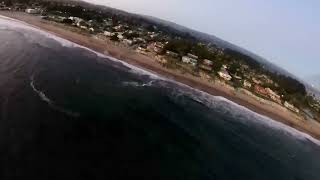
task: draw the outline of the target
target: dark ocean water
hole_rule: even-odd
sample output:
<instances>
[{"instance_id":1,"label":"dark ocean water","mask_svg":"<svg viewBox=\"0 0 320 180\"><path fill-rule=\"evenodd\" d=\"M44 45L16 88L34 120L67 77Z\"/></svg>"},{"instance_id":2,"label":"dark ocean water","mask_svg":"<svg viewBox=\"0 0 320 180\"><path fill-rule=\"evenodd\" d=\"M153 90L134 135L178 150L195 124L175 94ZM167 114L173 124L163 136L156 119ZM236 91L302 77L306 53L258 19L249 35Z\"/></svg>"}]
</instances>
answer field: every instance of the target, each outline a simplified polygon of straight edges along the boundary
<instances>
[{"instance_id":1,"label":"dark ocean water","mask_svg":"<svg viewBox=\"0 0 320 180\"><path fill-rule=\"evenodd\" d=\"M96 54L77 47L70 47L70 43L66 42L61 43L38 33L28 30L19 29L17 24L0 19L0 179L13 179L20 177L35 179L170 179L255 180L320 180L320 148L316 141L290 128L253 113L222 98L212 96L172 82L161 79L117 62L100 57Z\"/></svg>"}]
</instances>

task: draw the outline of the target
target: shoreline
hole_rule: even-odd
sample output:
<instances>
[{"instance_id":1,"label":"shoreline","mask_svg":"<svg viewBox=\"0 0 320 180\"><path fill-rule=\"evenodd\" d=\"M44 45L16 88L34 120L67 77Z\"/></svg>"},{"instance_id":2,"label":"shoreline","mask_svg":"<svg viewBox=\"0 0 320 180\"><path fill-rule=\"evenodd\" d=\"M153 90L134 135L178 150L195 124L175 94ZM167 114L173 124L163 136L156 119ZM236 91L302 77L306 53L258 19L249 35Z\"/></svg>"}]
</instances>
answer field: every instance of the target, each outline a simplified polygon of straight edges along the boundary
<instances>
[{"instance_id":1,"label":"shoreline","mask_svg":"<svg viewBox=\"0 0 320 180\"><path fill-rule=\"evenodd\" d=\"M81 32L81 31L73 27L69 27L59 23L43 20L39 17L20 12L8 12L0 11L0 15L15 19L26 23L56 36L109 56L113 57L129 64L148 71L152 71L154 73L167 78L215 96L220 96L261 115L265 116L289 126L299 131L306 133L319 140L320 138L320 123L311 121L307 121L279 105L271 105L253 98L243 93L237 92L229 87L222 84L212 83L206 80L187 74L183 74L175 70L165 68L156 62L154 58L136 53L131 49L127 47L116 45L109 40L102 40Z\"/></svg>"}]
</instances>

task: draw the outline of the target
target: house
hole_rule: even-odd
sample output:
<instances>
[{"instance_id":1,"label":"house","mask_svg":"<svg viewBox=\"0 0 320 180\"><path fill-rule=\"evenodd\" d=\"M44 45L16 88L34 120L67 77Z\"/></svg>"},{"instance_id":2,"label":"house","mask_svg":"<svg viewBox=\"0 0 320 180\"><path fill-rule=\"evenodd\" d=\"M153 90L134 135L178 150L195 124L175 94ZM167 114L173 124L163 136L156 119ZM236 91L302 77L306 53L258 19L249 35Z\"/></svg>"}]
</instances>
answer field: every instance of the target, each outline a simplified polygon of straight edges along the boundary
<instances>
[{"instance_id":1,"label":"house","mask_svg":"<svg viewBox=\"0 0 320 180\"><path fill-rule=\"evenodd\" d=\"M245 80L244 79L243 85L244 87L249 89L253 86L252 85L249 81Z\"/></svg>"},{"instance_id":2,"label":"house","mask_svg":"<svg viewBox=\"0 0 320 180\"><path fill-rule=\"evenodd\" d=\"M209 66L213 66L213 61L206 59L204 59L203 62L204 65Z\"/></svg>"},{"instance_id":3,"label":"house","mask_svg":"<svg viewBox=\"0 0 320 180\"><path fill-rule=\"evenodd\" d=\"M253 76L252 80L254 83L259 85L262 84L262 81L259 80L254 77Z\"/></svg>"},{"instance_id":4,"label":"house","mask_svg":"<svg viewBox=\"0 0 320 180\"><path fill-rule=\"evenodd\" d=\"M76 24L76 26L82 28L83 29L88 29L88 25L89 26L85 21L81 19L82 20L79 20ZM84 27L85 27L86 28L84 28Z\"/></svg>"},{"instance_id":5,"label":"house","mask_svg":"<svg viewBox=\"0 0 320 180\"><path fill-rule=\"evenodd\" d=\"M205 58L199 66L199 68L207 71L212 71L213 69L212 65L213 67L213 62L210 60L206 59Z\"/></svg>"},{"instance_id":6,"label":"house","mask_svg":"<svg viewBox=\"0 0 320 180\"><path fill-rule=\"evenodd\" d=\"M0 10L10 10L12 8L6 7L6 6L3 1L1 4L0 2Z\"/></svg>"},{"instance_id":7,"label":"house","mask_svg":"<svg viewBox=\"0 0 320 180\"><path fill-rule=\"evenodd\" d=\"M179 55L178 54L171 51L168 51L167 49L166 53L167 55L175 58L179 57Z\"/></svg>"},{"instance_id":8,"label":"house","mask_svg":"<svg viewBox=\"0 0 320 180\"><path fill-rule=\"evenodd\" d=\"M192 58L188 56L184 56L182 57L182 61L183 63L192 64L194 66L196 66L198 62L197 59Z\"/></svg>"},{"instance_id":9,"label":"house","mask_svg":"<svg viewBox=\"0 0 320 180\"><path fill-rule=\"evenodd\" d=\"M229 81L233 78L231 76L226 69L222 68L218 73L218 75L222 78L227 81Z\"/></svg>"},{"instance_id":10,"label":"house","mask_svg":"<svg viewBox=\"0 0 320 180\"><path fill-rule=\"evenodd\" d=\"M208 71L212 71L213 70L212 66L209 66L205 64L200 64L199 67L200 69Z\"/></svg>"},{"instance_id":11,"label":"house","mask_svg":"<svg viewBox=\"0 0 320 180\"><path fill-rule=\"evenodd\" d=\"M131 46L133 43L133 41L128 39L123 39L123 43L129 46Z\"/></svg>"},{"instance_id":12,"label":"house","mask_svg":"<svg viewBox=\"0 0 320 180\"><path fill-rule=\"evenodd\" d=\"M161 42L153 42L155 43L150 43L152 44L148 45L147 49L150 51L155 51L153 52L159 53L163 51L161 50L165 47L164 46Z\"/></svg>"},{"instance_id":13,"label":"house","mask_svg":"<svg viewBox=\"0 0 320 180\"><path fill-rule=\"evenodd\" d=\"M286 101L285 100L284 106L288 109L294 112L298 113L301 111L298 109L293 105Z\"/></svg>"},{"instance_id":14,"label":"house","mask_svg":"<svg viewBox=\"0 0 320 180\"><path fill-rule=\"evenodd\" d=\"M254 87L255 92L260 95L266 97L268 97L268 93L266 89L261 86L256 84Z\"/></svg>"},{"instance_id":15,"label":"house","mask_svg":"<svg viewBox=\"0 0 320 180\"><path fill-rule=\"evenodd\" d=\"M161 64L166 64L167 62L167 60L162 56L156 56L155 58L157 62L159 62Z\"/></svg>"},{"instance_id":16,"label":"house","mask_svg":"<svg viewBox=\"0 0 320 180\"><path fill-rule=\"evenodd\" d=\"M111 37L115 35L114 33L108 31L104 31L104 35L108 37Z\"/></svg>"},{"instance_id":17,"label":"house","mask_svg":"<svg viewBox=\"0 0 320 180\"><path fill-rule=\"evenodd\" d=\"M223 65L222 68L224 69L228 69L227 65Z\"/></svg>"},{"instance_id":18,"label":"house","mask_svg":"<svg viewBox=\"0 0 320 180\"><path fill-rule=\"evenodd\" d=\"M123 26L121 25L119 25L112 28L117 31L121 31L123 28Z\"/></svg>"},{"instance_id":19,"label":"house","mask_svg":"<svg viewBox=\"0 0 320 180\"><path fill-rule=\"evenodd\" d=\"M124 35L123 37L122 33L118 33L117 37L118 37L119 40L123 40L124 39Z\"/></svg>"},{"instance_id":20,"label":"house","mask_svg":"<svg viewBox=\"0 0 320 180\"><path fill-rule=\"evenodd\" d=\"M26 7L27 6L21 3L15 3L13 9L13 10L18 11L25 11Z\"/></svg>"},{"instance_id":21,"label":"house","mask_svg":"<svg viewBox=\"0 0 320 180\"><path fill-rule=\"evenodd\" d=\"M198 56L194 55L190 53L188 53L187 56L183 56L182 58L182 62L189 64L193 64L191 65L196 66L198 62Z\"/></svg>"},{"instance_id":22,"label":"house","mask_svg":"<svg viewBox=\"0 0 320 180\"><path fill-rule=\"evenodd\" d=\"M90 27L92 28L89 28L90 33L91 32L94 32L95 31L94 28Z\"/></svg>"},{"instance_id":23,"label":"house","mask_svg":"<svg viewBox=\"0 0 320 180\"><path fill-rule=\"evenodd\" d=\"M233 75L234 78L238 80L242 80L242 77L237 75Z\"/></svg>"},{"instance_id":24,"label":"house","mask_svg":"<svg viewBox=\"0 0 320 180\"><path fill-rule=\"evenodd\" d=\"M271 99L279 104L282 104L281 100L281 96L279 95L275 92L269 88L266 88L266 90L268 93L268 95Z\"/></svg>"},{"instance_id":25,"label":"house","mask_svg":"<svg viewBox=\"0 0 320 180\"><path fill-rule=\"evenodd\" d=\"M78 17L74 17L70 16L71 17L67 18L75 22L76 24L82 21L84 21L84 20Z\"/></svg>"},{"instance_id":26,"label":"house","mask_svg":"<svg viewBox=\"0 0 320 180\"><path fill-rule=\"evenodd\" d=\"M25 10L26 13L31 14L39 14L40 12L40 10L39 9L35 9L29 8Z\"/></svg>"},{"instance_id":27,"label":"house","mask_svg":"<svg viewBox=\"0 0 320 180\"><path fill-rule=\"evenodd\" d=\"M146 43L146 40L142 38L133 38L133 42L136 43Z\"/></svg>"},{"instance_id":28,"label":"house","mask_svg":"<svg viewBox=\"0 0 320 180\"><path fill-rule=\"evenodd\" d=\"M136 50L136 52L141 53L139 54L147 55L147 49L146 49L142 47L138 47Z\"/></svg>"},{"instance_id":29,"label":"house","mask_svg":"<svg viewBox=\"0 0 320 180\"><path fill-rule=\"evenodd\" d=\"M194 55L190 53L188 53L187 56L193 59L198 60L198 56Z\"/></svg>"},{"instance_id":30,"label":"house","mask_svg":"<svg viewBox=\"0 0 320 180\"><path fill-rule=\"evenodd\" d=\"M88 28L85 26L80 26L81 29L87 30Z\"/></svg>"}]
</instances>

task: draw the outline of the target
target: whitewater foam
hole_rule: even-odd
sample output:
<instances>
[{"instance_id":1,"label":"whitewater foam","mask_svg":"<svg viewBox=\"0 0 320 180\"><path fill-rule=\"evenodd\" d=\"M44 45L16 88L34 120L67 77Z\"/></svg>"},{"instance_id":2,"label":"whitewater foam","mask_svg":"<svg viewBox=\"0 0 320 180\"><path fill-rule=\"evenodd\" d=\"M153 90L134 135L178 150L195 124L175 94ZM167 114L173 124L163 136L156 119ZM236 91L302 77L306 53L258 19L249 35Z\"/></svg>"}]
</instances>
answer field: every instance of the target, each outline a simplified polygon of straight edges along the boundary
<instances>
[{"instance_id":1,"label":"whitewater foam","mask_svg":"<svg viewBox=\"0 0 320 180\"><path fill-rule=\"evenodd\" d=\"M126 86L139 87L149 87L153 85L155 81L156 80L152 80L146 83L141 83L134 81L127 82L126 80L126 82L122 82L122 85Z\"/></svg>"},{"instance_id":2,"label":"whitewater foam","mask_svg":"<svg viewBox=\"0 0 320 180\"><path fill-rule=\"evenodd\" d=\"M33 75L30 79L31 79L30 86L32 87L33 91L37 93L41 99L42 100L48 104L48 105L52 105L53 103L45 94L45 93L39 90L35 87L34 79Z\"/></svg>"},{"instance_id":3,"label":"whitewater foam","mask_svg":"<svg viewBox=\"0 0 320 180\"><path fill-rule=\"evenodd\" d=\"M305 133L291 127L280 122L274 120L266 116L257 113L247 108L225 98L220 96L214 96L202 91L180 83L175 83L183 88L183 90L179 91L178 96L182 95L186 95L190 97L194 100L203 104L210 108L217 109L222 111L227 112L235 117L248 117L246 118L240 118L243 123L249 122L250 123L260 124L276 130L281 131L294 137L300 140L309 140L315 144L320 145L320 141Z\"/></svg>"},{"instance_id":4,"label":"whitewater foam","mask_svg":"<svg viewBox=\"0 0 320 180\"><path fill-rule=\"evenodd\" d=\"M68 110L67 110L56 105L54 103L51 99L49 99L45 93L37 89L35 85L34 76L31 76L30 79L30 85L33 91L39 96L41 100L47 103L49 107L51 107L53 109L68 115L72 117L79 117L80 115L80 113L75 112Z\"/></svg>"},{"instance_id":5,"label":"whitewater foam","mask_svg":"<svg viewBox=\"0 0 320 180\"><path fill-rule=\"evenodd\" d=\"M96 54L98 57L103 58L116 62L120 63L125 66L129 68L131 73L139 74L143 75L147 75L151 78L155 79L166 80L166 78L161 77L152 72L150 72L125 62L118 59L98 52L84 46L75 43L65 39L59 37L49 32L44 31L30 24L18 20L3 16L0 15L0 25L4 25L33 31L45 36L46 37L55 40L55 41L60 43L61 45L65 47L76 48L80 48ZM4 21L1 21L1 17L2 19ZM16 23L14 23L10 22L12 21Z\"/></svg>"}]
</instances>

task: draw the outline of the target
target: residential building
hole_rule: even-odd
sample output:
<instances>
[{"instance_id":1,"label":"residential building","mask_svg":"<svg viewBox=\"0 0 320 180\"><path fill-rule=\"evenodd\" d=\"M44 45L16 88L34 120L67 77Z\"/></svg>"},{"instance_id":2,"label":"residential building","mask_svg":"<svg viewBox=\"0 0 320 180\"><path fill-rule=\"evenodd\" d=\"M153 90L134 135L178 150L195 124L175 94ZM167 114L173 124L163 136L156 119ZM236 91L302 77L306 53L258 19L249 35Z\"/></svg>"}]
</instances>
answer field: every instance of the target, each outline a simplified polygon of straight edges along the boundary
<instances>
[{"instance_id":1,"label":"residential building","mask_svg":"<svg viewBox=\"0 0 320 180\"><path fill-rule=\"evenodd\" d=\"M259 85L262 84L262 81L259 80L254 77L253 76L252 80L254 83Z\"/></svg>"},{"instance_id":2,"label":"residential building","mask_svg":"<svg viewBox=\"0 0 320 180\"><path fill-rule=\"evenodd\" d=\"M285 100L284 106L288 109L294 112L298 113L301 111L298 109L293 105L286 101Z\"/></svg>"},{"instance_id":3,"label":"residential building","mask_svg":"<svg viewBox=\"0 0 320 180\"><path fill-rule=\"evenodd\" d=\"M208 71L212 71L213 70L212 66L209 66L205 64L200 64L199 67L200 69Z\"/></svg>"},{"instance_id":4,"label":"residential building","mask_svg":"<svg viewBox=\"0 0 320 180\"><path fill-rule=\"evenodd\" d=\"M254 87L255 92L260 95L266 97L268 97L268 91L264 88L261 86L256 84Z\"/></svg>"},{"instance_id":5,"label":"residential building","mask_svg":"<svg viewBox=\"0 0 320 180\"><path fill-rule=\"evenodd\" d=\"M244 79L243 85L244 87L249 89L253 86L252 85L249 81L245 80Z\"/></svg>"},{"instance_id":6,"label":"residential building","mask_svg":"<svg viewBox=\"0 0 320 180\"><path fill-rule=\"evenodd\" d=\"M112 28L117 31L121 31L123 29L123 25L119 25Z\"/></svg>"},{"instance_id":7,"label":"residential building","mask_svg":"<svg viewBox=\"0 0 320 180\"><path fill-rule=\"evenodd\" d=\"M232 77L228 72L226 69L222 68L218 73L218 75L222 78L227 81L229 81L233 78Z\"/></svg>"},{"instance_id":8,"label":"residential building","mask_svg":"<svg viewBox=\"0 0 320 180\"><path fill-rule=\"evenodd\" d=\"M167 60L162 56L156 56L155 58L157 62L159 62L161 64L166 64L167 62Z\"/></svg>"},{"instance_id":9,"label":"residential building","mask_svg":"<svg viewBox=\"0 0 320 180\"><path fill-rule=\"evenodd\" d=\"M131 46L133 43L133 41L128 39L123 39L123 43L129 46Z\"/></svg>"},{"instance_id":10,"label":"residential building","mask_svg":"<svg viewBox=\"0 0 320 180\"><path fill-rule=\"evenodd\" d=\"M31 14L39 14L40 12L40 10L39 9L35 9L29 8L25 10L26 13Z\"/></svg>"},{"instance_id":11,"label":"residential building","mask_svg":"<svg viewBox=\"0 0 320 180\"><path fill-rule=\"evenodd\" d=\"M204 59L203 62L204 65L209 66L213 66L213 61L206 59Z\"/></svg>"},{"instance_id":12,"label":"residential building","mask_svg":"<svg viewBox=\"0 0 320 180\"><path fill-rule=\"evenodd\" d=\"M136 43L146 43L146 40L142 38L138 37L140 38L133 38L133 42Z\"/></svg>"},{"instance_id":13,"label":"residential building","mask_svg":"<svg viewBox=\"0 0 320 180\"><path fill-rule=\"evenodd\" d=\"M237 75L233 75L234 78L238 80L242 80L242 77Z\"/></svg>"},{"instance_id":14,"label":"residential building","mask_svg":"<svg viewBox=\"0 0 320 180\"><path fill-rule=\"evenodd\" d=\"M178 54L171 51L168 51L167 49L166 53L167 55L175 58L179 57L179 55Z\"/></svg>"},{"instance_id":15,"label":"residential building","mask_svg":"<svg viewBox=\"0 0 320 180\"><path fill-rule=\"evenodd\" d=\"M122 33L118 33L117 37L118 37L119 40L123 40L124 39L124 35L123 37Z\"/></svg>"},{"instance_id":16,"label":"residential building","mask_svg":"<svg viewBox=\"0 0 320 180\"><path fill-rule=\"evenodd\" d=\"M111 37L115 35L116 34L108 31L104 31L104 35L110 37Z\"/></svg>"},{"instance_id":17,"label":"residential building","mask_svg":"<svg viewBox=\"0 0 320 180\"><path fill-rule=\"evenodd\" d=\"M279 95L275 92L269 88L266 88L266 92L267 91L269 96L271 99L279 104L282 104L281 100L281 96Z\"/></svg>"},{"instance_id":18,"label":"residential building","mask_svg":"<svg viewBox=\"0 0 320 180\"><path fill-rule=\"evenodd\" d=\"M188 56L184 56L182 57L182 61L183 63L192 64L194 66L196 66L198 62L197 59L192 58Z\"/></svg>"},{"instance_id":19,"label":"residential building","mask_svg":"<svg viewBox=\"0 0 320 180\"><path fill-rule=\"evenodd\" d=\"M190 53L188 53L187 56L193 59L194 59L198 60L198 56L194 55Z\"/></svg>"},{"instance_id":20,"label":"residential building","mask_svg":"<svg viewBox=\"0 0 320 180\"><path fill-rule=\"evenodd\" d=\"M139 54L147 55L147 49L146 49L142 47L138 47L136 50L136 52L141 53Z\"/></svg>"},{"instance_id":21,"label":"residential building","mask_svg":"<svg viewBox=\"0 0 320 180\"><path fill-rule=\"evenodd\" d=\"M158 53L162 52L164 45L162 43L158 42L154 42L154 43L149 44L147 48L149 51L153 51L157 53Z\"/></svg>"},{"instance_id":22,"label":"residential building","mask_svg":"<svg viewBox=\"0 0 320 180\"><path fill-rule=\"evenodd\" d=\"M191 64L194 66L196 66L198 63L198 56L194 55L190 53L188 53L187 56L183 56L182 58L182 62L186 63Z\"/></svg>"}]
</instances>

